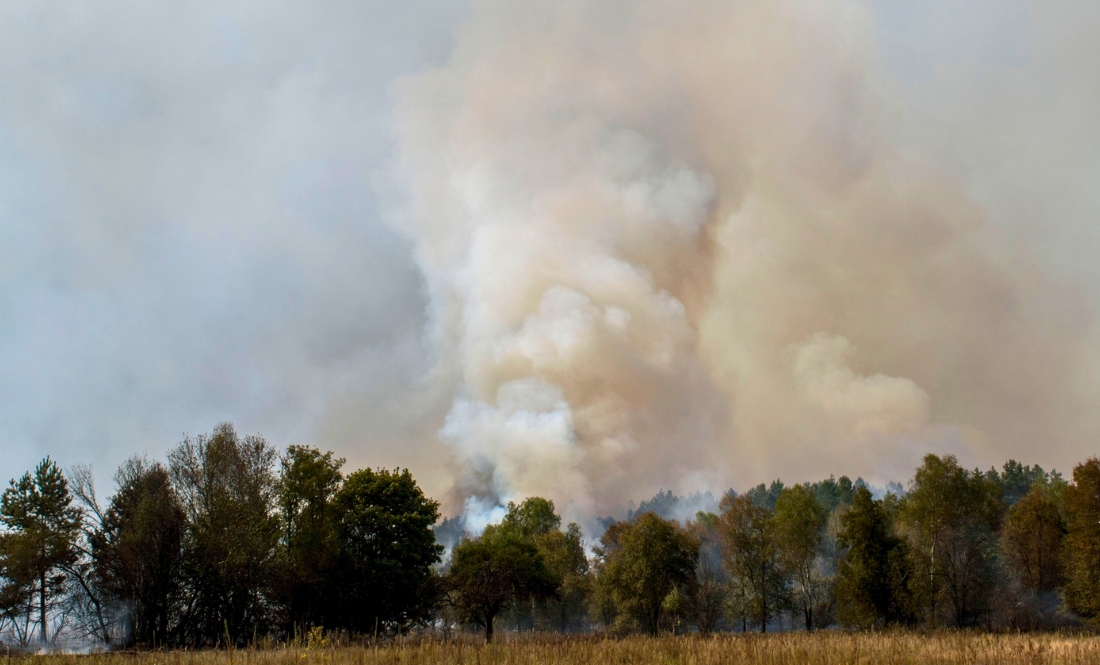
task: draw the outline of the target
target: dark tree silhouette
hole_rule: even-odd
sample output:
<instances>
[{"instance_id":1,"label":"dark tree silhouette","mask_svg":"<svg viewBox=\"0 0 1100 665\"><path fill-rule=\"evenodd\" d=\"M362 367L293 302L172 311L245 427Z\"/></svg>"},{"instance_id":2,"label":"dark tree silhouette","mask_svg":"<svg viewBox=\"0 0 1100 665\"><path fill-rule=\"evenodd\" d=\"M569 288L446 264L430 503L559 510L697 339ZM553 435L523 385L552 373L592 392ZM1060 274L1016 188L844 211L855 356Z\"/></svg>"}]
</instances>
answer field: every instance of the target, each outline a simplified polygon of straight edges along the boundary
<instances>
[{"instance_id":1,"label":"dark tree silhouette","mask_svg":"<svg viewBox=\"0 0 1100 665\"><path fill-rule=\"evenodd\" d=\"M340 590L340 616L334 624L353 631L396 630L428 618L432 599L426 595L432 575L432 566L439 561L443 548L436 543L431 527L438 519L438 503L426 497L407 470L386 471L365 469L349 475L336 495L335 503L338 513L337 530L341 551L336 580Z\"/></svg>"},{"instance_id":2,"label":"dark tree silhouette","mask_svg":"<svg viewBox=\"0 0 1100 665\"><path fill-rule=\"evenodd\" d=\"M181 597L182 541L186 523L182 507L171 484L167 469L159 463L150 463L141 458L133 458L123 464L116 475L118 490L110 500L99 525L89 535L90 552L96 585L112 604L126 606L130 628L125 642L141 645L169 644L175 641Z\"/></svg>"},{"instance_id":3,"label":"dark tree silhouette","mask_svg":"<svg viewBox=\"0 0 1100 665\"><path fill-rule=\"evenodd\" d=\"M243 643L268 630L271 609L269 601L279 528L274 511L276 488L274 469L276 454L259 436L239 438L232 425L223 422L212 434L187 439L169 454L170 474L188 520L184 540L183 577L187 601L182 616L187 641L194 644Z\"/></svg>"},{"instance_id":4,"label":"dark tree silhouette","mask_svg":"<svg viewBox=\"0 0 1100 665\"><path fill-rule=\"evenodd\" d=\"M277 499L281 530L280 543L281 572L277 594L284 613L280 621L287 634L301 633L316 625L335 626L338 622L336 603L339 597L337 580L340 546L338 530L339 510L336 504L336 496L344 481L340 471L345 460L309 447L291 446L282 458Z\"/></svg>"}]
</instances>

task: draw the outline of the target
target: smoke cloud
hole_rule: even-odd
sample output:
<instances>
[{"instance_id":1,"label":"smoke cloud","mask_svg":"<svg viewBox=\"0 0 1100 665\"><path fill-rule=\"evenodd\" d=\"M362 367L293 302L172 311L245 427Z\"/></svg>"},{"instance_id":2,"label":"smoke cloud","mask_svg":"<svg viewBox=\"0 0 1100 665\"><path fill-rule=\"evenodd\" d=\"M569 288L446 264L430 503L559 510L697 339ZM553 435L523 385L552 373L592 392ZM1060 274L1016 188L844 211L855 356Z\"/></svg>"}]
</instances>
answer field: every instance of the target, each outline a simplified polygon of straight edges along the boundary
<instances>
[{"instance_id":1,"label":"smoke cloud","mask_svg":"<svg viewBox=\"0 0 1100 665\"><path fill-rule=\"evenodd\" d=\"M585 525L666 489L681 495L846 474L879 485L906 478L924 452L951 452L972 467L1014 459L1064 470L1093 453L1100 433L1100 340L1092 311L1100 300L1100 124L1100 4L1065 0L474 0L356 1L235 0L229 3L40 0L0 5L0 463L0 484L50 454L62 464L92 463L103 487L120 461L137 452L159 457L182 438L226 420L277 445L313 444L348 458L347 468L408 466L426 491L475 528L500 518L504 503L539 493Z\"/></svg>"},{"instance_id":2,"label":"smoke cloud","mask_svg":"<svg viewBox=\"0 0 1100 665\"><path fill-rule=\"evenodd\" d=\"M779 474L796 481L838 472L884 480L905 475L927 450L949 451L977 464L1026 453L1040 438L1049 450L1071 452L1075 428L1056 424L1080 419L1082 383L1092 379L1085 343L1092 327L1090 310L1005 239L955 178L899 149L888 131L890 78L877 55L874 17L865 5L848 1L536 2L478 1L449 63L403 81L396 110L401 166L413 202L395 224L413 238L431 300L432 334L442 352L432 380L448 386L435 427L458 471L451 501L483 523L502 502L539 494L554 499L569 519L591 519L658 490L714 490Z\"/></svg>"}]
</instances>

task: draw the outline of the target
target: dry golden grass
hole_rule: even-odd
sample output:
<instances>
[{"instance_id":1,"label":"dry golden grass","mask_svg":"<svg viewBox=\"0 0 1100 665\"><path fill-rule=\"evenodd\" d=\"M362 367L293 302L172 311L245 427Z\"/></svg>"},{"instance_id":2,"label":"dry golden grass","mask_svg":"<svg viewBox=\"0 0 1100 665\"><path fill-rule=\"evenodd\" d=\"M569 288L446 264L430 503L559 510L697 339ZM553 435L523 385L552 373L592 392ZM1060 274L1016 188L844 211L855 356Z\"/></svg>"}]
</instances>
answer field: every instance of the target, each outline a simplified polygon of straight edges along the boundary
<instances>
[{"instance_id":1,"label":"dry golden grass","mask_svg":"<svg viewBox=\"0 0 1100 665\"><path fill-rule=\"evenodd\" d=\"M809 635L802 633L670 637L609 639L597 637L502 637L490 646L468 637L450 641L413 639L376 647L296 648L224 651L120 653L83 656L55 655L36 657L42 665L76 664L81 665L425 665L438 663L480 665L591 664L604 665L666 663L697 665L864 664L964 663L1009 665L1020 664L1071 664L1100 663L1100 637L1063 635L998 635L962 633L917 634L913 633L855 634L827 631Z\"/></svg>"}]
</instances>

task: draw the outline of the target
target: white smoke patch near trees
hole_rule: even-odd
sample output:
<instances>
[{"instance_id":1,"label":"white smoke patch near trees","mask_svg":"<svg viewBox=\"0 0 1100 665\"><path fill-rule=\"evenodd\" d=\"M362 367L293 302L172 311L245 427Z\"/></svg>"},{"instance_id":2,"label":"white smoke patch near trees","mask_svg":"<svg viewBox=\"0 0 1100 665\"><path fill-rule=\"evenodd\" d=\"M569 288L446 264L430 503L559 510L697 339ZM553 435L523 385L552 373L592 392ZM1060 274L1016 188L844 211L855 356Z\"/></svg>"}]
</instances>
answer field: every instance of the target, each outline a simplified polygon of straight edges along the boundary
<instances>
[{"instance_id":1,"label":"white smoke patch near trees","mask_svg":"<svg viewBox=\"0 0 1100 665\"><path fill-rule=\"evenodd\" d=\"M873 21L861 4L847 1L527 2L479 1L448 64L402 82L397 110L401 162L415 205L401 227L413 237L433 302L434 335L456 395L439 434L459 468L452 505L462 501L483 519L502 502L537 494L553 499L570 519L587 519L662 489L717 489L782 473L793 481L838 472L881 479L910 466L931 446L981 463L998 460L1042 434L1049 445L1066 447L1058 421L1072 409L1073 373L1090 320L1068 297L995 236L981 210L948 178L899 156L878 126L887 78L876 60ZM681 488L685 479L712 486Z\"/></svg>"}]
</instances>

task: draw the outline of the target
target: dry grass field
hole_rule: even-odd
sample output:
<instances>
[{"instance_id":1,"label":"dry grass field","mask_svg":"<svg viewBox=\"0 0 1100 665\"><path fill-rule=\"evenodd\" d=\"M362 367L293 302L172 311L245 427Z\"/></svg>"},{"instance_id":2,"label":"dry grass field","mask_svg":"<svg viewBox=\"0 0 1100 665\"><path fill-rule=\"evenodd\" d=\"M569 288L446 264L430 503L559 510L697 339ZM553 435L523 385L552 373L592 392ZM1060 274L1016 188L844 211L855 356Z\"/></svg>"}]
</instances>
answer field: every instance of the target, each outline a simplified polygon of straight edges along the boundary
<instances>
[{"instance_id":1,"label":"dry grass field","mask_svg":"<svg viewBox=\"0 0 1100 665\"><path fill-rule=\"evenodd\" d=\"M600 665L671 663L687 665L875 664L890 665L935 663L1012 664L1071 664L1100 663L1100 637L1079 635L1000 635L961 633L918 634L914 633L852 634L828 631L809 635L802 633L736 635L609 639L594 637L501 637L495 644L487 645L468 637L457 640L408 640L376 647L290 648L227 651L119 653L82 656L56 655L34 657L43 665L77 664L82 665L428 665L437 663L479 665L593 664Z\"/></svg>"}]
</instances>

